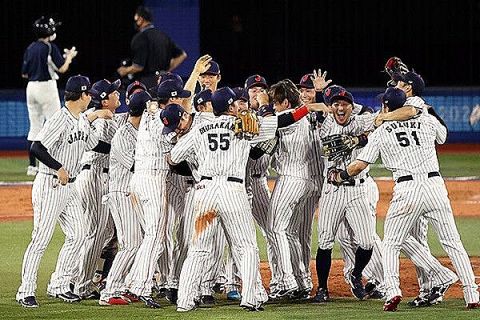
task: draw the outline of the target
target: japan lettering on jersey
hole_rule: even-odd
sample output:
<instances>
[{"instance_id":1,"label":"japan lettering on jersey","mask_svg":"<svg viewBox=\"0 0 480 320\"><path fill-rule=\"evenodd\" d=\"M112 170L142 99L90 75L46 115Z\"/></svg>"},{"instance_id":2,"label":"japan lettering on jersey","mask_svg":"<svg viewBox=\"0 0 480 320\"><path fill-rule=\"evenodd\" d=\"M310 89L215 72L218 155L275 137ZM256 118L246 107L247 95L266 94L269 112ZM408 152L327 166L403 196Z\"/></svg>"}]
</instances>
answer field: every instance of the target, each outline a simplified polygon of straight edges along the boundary
<instances>
[{"instance_id":1,"label":"japan lettering on jersey","mask_svg":"<svg viewBox=\"0 0 480 320\"><path fill-rule=\"evenodd\" d=\"M424 174L430 172L438 171L439 167L435 147L435 142L441 144L445 142L447 134L447 129L434 117L428 114L423 113L418 117L410 120L386 122L383 124L369 136L369 141L357 158L359 160L369 163L374 163L380 155L387 170L392 171L394 179L406 175Z\"/></svg>"},{"instance_id":2,"label":"japan lettering on jersey","mask_svg":"<svg viewBox=\"0 0 480 320\"><path fill-rule=\"evenodd\" d=\"M374 120L377 114L365 114L363 115L351 115L347 124L343 125L338 124L332 115L327 116L320 129L320 135L322 138L337 134L343 134L353 136L358 136L367 132L373 131L374 127ZM329 161L326 157L324 160L325 165L324 168L324 175L326 175L329 168L334 167L344 169L352 160L356 159L357 155L361 152L361 148L355 148L347 158L334 161ZM367 168L358 175L358 178L364 178L368 172L369 168Z\"/></svg>"},{"instance_id":3,"label":"japan lettering on jersey","mask_svg":"<svg viewBox=\"0 0 480 320\"><path fill-rule=\"evenodd\" d=\"M92 127L85 114L80 114L78 120L73 116L67 108L62 108L53 115L45 124L35 140L40 141L52 157L60 163L69 173L71 177L75 177L80 172L80 160L84 152L93 148L97 145L99 140L96 128ZM39 171L45 173L52 174L56 174L55 170L51 169L42 163L40 163Z\"/></svg>"},{"instance_id":4,"label":"japan lettering on jersey","mask_svg":"<svg viewBox=\"0 0 480 320\"><path fill-rule=\"evenodd\" d=\"M260 131L259 135L250 140L239 139L234 136L235 117L227 115L222 115L211 121L200 124L191 129L191 133L179 140L176 146L171 151L171 160L178 163L189 158L193 154L199 160L198 171L198 175L211 177L215 176L234 177L241 179L245 177L246 166L251 146L259 142L274 138L277 127L278 121L276 117L263 118L259 117Z\"/></svg>"},{"instance_id":5,"label":"japan lettering on jersey","mask_svg":"<svg viewBox=\"0 0 480 320\"><path fill-rule=\"evenodd\" d=\"M134 164L134 155L137 136L137 129L130 123L128 122L118 129L113 138L111 143L109 180L109 192L121 191L128 192L129 190L129 184L133 173L132 169Z\"/></svg>"}]
</instances>

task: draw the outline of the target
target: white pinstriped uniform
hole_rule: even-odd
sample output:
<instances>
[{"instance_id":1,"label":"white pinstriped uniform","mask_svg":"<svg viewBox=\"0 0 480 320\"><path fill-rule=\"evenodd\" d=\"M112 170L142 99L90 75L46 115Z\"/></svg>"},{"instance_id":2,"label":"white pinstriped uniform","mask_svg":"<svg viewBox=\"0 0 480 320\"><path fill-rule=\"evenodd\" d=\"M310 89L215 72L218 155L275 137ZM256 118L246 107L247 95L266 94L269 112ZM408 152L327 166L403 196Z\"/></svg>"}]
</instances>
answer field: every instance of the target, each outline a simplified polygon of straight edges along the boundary
<instances>
[{"instance_id":1,"label":"white pinstriped uniform","mask_svg":"<svg viewBox=\"0 0 480 320\"><path fill-rule=\"evenodd\" d=\"M72 183L62 186L54 176L56 172L40 162L39 172L35 179L32 190L32 202L34 214L34 224L32 234L32 239L25 252L22 268L22 283L16 296L17 300L30 296L35 295L37 274L41 258L51 239L57 220L66 236L65 242L59 254L55 271L52 275L48 288L48 292L55 295L70 291L69 287L77 261L76 257L84 241L85 231L83 227L84 218L77 192ZM75 178L80 170L80 159L85 150L93 148L98 142L96 134L96 129L92 127L84 114L80 114L79 119L74 118L66 107L58 111L47 121L35 140L41 142L46 148L51 156L59 162L68 171L71 178Z\"/></svg>"},{"instance_id":2,"label":"white pinstriped uniform","mask_svg":"<svg viewBox=\"0 0 480 320\"><path fill-rule=\"evenodd\" d=\"M189 160L189 166L192 171L193 176L183 177L182 178L186 184L183 193L183 212L176 214L174 220L169 216L169 224L172 223L168 228L172 227L172 233L175 234L175 239L171 264L169 270L169 275L167 281L167 286L170 288L174 288L178 289L178 285L181 271L184 262L187 256L188 248L192 237L194 226L194 211L193 200L195 188L193 187L195 182L201 180L197 173L198 164L195 158L191 157ZM192 125L193 127L201 123L215 119L213 113L198 112L194 114ZM209 278L204 275L201 276L205 279Z\"/></svg>"},{"instance_id":3,"label":"white pinstriped uniform","mask_svg":"<svg viewBox=\"0 0 480 320\"><path fill-rule=\"evenodd\" d=\"M348 186L342 185L337 187L332 184L325 183L323 187L322 194L320 201L320 212L318 222L318 240L319 248L325 250L333 248L335 237L339 226L345 219L353 232L353 236L358 246L365 250L369 250L373 248L373 235L375 231L372 222L372 213L370 209L369 199L367 197L367 189L363 182L367 177L368 169L361 173L355 179L355 186ZM328 115L322 125L320 132L321 137L326 137L335 134L347 134L353 136L357 136L366 132L373 130L373 122L374 116L370 114L360 115L351 115L347 124L343 126L338 124L332 115ZM354 149L351 154L345 161L340 159L335 163L325 159L325 175L329 167L343 168L360 153L360 149Z\"/></svg>"},{"instance_id":4,"label":"white pinstriped uniform","mask_svg":"<svg viewBox=\"0 0 480 320\"><path fill-rule=\"evenodd\" d=\"M432 255L428 246L427 235L428 222L425 218L421 217L417 222L402 246L402 250L408 258L412 260L419 276L420 292L428 293L433 286L438 286L443 284L456 282L458 278L450 269L443 267L439 261ZM355 253L357 246L351 234L351 230L344 222L339 227L337 234L341 252L344 258L344 275L348 284L349 276L354 267ZM370 261L364 270L363 275L371 282L377 284L379 289L383 290L383 279L384 279L382 262L383 244L376 231L373 235L374 239L374 249ZM376 206L379 199L378 187L372 178L368 178L365 182L367 193L371 209L374 215L376 214ZM408 101L405 103L425 112L425 102L419 97L410 97ZM376 217L372 215L372 223L376 226Z\"/></svg>"},{"instance_id":5,"label":"white pinstriped uniform","mask_svg":"<svg viewBox=\"0 0 480 320\"><path fill-rule=\"evenodd\" d=\"M309 138L310 132L310 122L305 118L292 125L278 130L279 134L278 147L275 153L276 170L279 176L272 194L270 209L270 213L272 221L272 230L275 240L273 246L280 274L274 276L277 281L276 290L311 289L312 283L308 276L309 265L305 265L305 260L299 230L305 224L304 220L312 218L315 204L311 199L321 191L321 185L318 179L313 179L311 161L313 156L312 151L312 142Z\"/></svg>"},{"instance_id":6,"label":"white pinstriped uniform","mask_svg":"<svg viewBox=\"0 0 480 320\"><path fill-rule=\"evenodd\" d=\"M198 175L212 178L201 180L195 187L195 229L190 248L181 273L178 296L177 310L190 310L195 307L194 296L198 289L200 278L205 266L214 235L211 225L214 220L219 219L231 248L234 261L239 267L243 285L241 306L257 307L268 299L260 279L258 250L253 219L244 185L237 180L245 178L246 166L251 145L260 141L273 138L277 129L277 117L260 118L260 135L249 141L237 139L234 135L234 125L235 117L223 115L208 123L195 126L190 133L178 142L171 152L172 160L177 163L194 155L199 160ZM238 179L230 182L229 178Z\"/></svg>"},{"instance_id":7,"label":"white pinstriped uniform","mask_svg":"<svg viewBox=\"0 0 480 320\"><path fill-rule=\"evenodd\" d=\"M395 183L393 198L387 214L385 224L384 251L383 260L387 300L402 293L399 287L399 253L400 247L420 216L426 217L433 226L438 234L441 244L451 259L463 285L463 290L466 303L474 303L479 301L479 295L473 271L469 259L458 234L444 181L441 177L426 174L439 171L435 147L435 142L442 144L446 141L447 130L432 115L424 114L414 119L401 122L396 121L386 123L376 130L371 136L369 142L357 159L373 164L380 155L386 168L392 172L395 181L404 176L411 176L412 180Z\"/></svg>"},{"instance_id":8,"label":"white pinstriped uniform","mask_svg":"<svg viewBox=\"0 0 480 320\"><path fill-rule=\"evenodd\" d=\"M85 226L86 232L84 244L79 256L79 266L78 276L75 285L75 293L82 296L89 294L93 289L93 285L91 281L95 271L97 259L100 257L102 249L106 243L110 240L113 235L114 231L113 221L109 213L108 207L102 204L102 197L108 193L108 182L109 154L101 153L93 151L87 151L82 157L81 164L83 168L79 175L75 183L85 213ZM125 114L115 116L115 120L96 119L92 124L97 130L100 140L109 144L119 126L125 123ZM94 111L94 108L86 111L86 114ZM87 165L90 169L84 169Z\"/></svg>"},{"instance_id":9,"label":"white pinstriped uniform","mask_svg":"<svg viewBox=\"0 0 480 320\"><path fill-rule=\"evenodd\" d=\"M120 293L125 291L125 278L133 263L136 254L141 244L143 237L142 227L143 223L143 215L141 211L141 207L135 194L130 191L130 181L133 174L132 170L134 163L134 155L137 138L137 129L129 122L117 130L112 140L111 145L109 168L109 193L103 199L110 210L117 231L117 235L119 246L119 250L114 260L110 271L106 279L106 285L105 289L101 291L101 300L107 300L111 297L118 296Z\"/></svg>"},{"instance_id":10,"label":"white pinstriped uniform","mask_svg":"<svg viewBox=\"0 0 480 320\"><path fill-rule=\"evenodd\" d=\"M272 289L272 283L275 287L277 281L275 280L274 275L278 274L277 267L277 262L273 260L274 255L272 245L274 241L271 225L272 220L269 214L269 209L271 196L271 192L268 186L268 179L267 181L268 169L272 156L267 154L265 154L257 160L249 159L247 163L247 169L246 186L251 204L253 216L261 230L266 242L267 256L271 270L275 270L272 274L270 289Z\"/></svg>"},{"instance_id":11,"label":"white pinstriped uniform","mask_svg":"<svg viewBox=\"0 0 480 320\"><path fill-rule=\"evenodd\" d=\"M144 214L144 238L136 256L130 271L126 278L126 284L131 292L139 296L149 296L154 283L152 278L158 265L158 260L163 250L163 243L165 239L167 215L166 182L169 170L165 155L171 148L167 136L162 135L163 124L160 119L159 113L151 114L144 110L138 131L135 152L135 170L130 183L132 191L137 195Z\"/></svg>"}]
</instances>

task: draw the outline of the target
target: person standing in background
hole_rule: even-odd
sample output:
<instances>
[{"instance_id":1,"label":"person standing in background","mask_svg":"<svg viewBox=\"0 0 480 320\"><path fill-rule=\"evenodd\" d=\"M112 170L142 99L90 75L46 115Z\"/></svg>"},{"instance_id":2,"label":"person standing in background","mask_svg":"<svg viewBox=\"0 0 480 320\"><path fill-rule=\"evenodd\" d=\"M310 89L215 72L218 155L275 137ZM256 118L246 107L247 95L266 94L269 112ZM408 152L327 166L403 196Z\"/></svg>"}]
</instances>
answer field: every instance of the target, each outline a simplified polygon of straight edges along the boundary
<instances>
[{"instance_id":1,"label":"person standing in background","mask_svg":"<svg viewBox=\"0 0 480 320\"><path fill-rule=\"evenodd\" d=\"M44 121L48 120L56 111L60 110L60 100L56 82L59 77L56 73L65 73L68 69L73 59L77 54L75 47L68 49L64 49L65 54L62 56L60 50L53 42L56 38L56 29L62 22L55 22L53 18L47 18L42 16L33 23L33 30L37 39L28 46L24 53L21 73L23 78L28 79L26 91L27 108L29 116L30 128L27 138L29 155L29 165L27 169L27 175L34 176L38 171L35 158L30 150L33 141L42 128Z\"/></svg>"},{"instance_id":2,"label":"person standing in background","mask_svg":"<svg viewBox=\"0 0 480 320\"><path fill-rule=\"evenodd\" d=\"M117 69L118 74L123 77L129 74L134 74L138 80L145 84L147 88L154 87L157 83L157 79L156 72L170 72L180 65L186 59L187 54L172 41L166 34L159 30L152 24L153 16L150 10L143 6L139 6L136 11L134 16L135 26L139 31L132 39L131 43L132 59L132 66L122 66Z\"/></svg>"}]
</instances>

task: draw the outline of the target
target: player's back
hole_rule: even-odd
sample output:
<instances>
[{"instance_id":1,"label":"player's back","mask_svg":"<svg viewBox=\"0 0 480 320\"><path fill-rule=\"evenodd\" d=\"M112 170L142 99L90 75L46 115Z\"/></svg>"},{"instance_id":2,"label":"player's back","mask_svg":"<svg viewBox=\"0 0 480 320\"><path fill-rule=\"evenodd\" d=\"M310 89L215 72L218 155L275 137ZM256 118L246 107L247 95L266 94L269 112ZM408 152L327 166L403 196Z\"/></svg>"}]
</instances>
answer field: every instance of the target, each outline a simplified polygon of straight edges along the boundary
<instances>
[{"instance_id":1,"label":"player's back","mask_svg":"<svg viewBox=\"0 0 480 320\"><path fill-rule=\"evenodd\" d=\"M250 149L250 142L246 140L236 138L234 134L234 129L235 117L232 116L222 115L211 121L202 123L194 128L196 136L195 141L199 163L198 173L202 176L212 177L216 176L233 177L243 179L245 176L246 165Z\"/></svg>"},{"instance_id":2,"label":"player's back","mask_svg":"<svg viewBox=\"0 0 480 320\"><path fill-rule=\"evenodd\" d=\"M431 172L435 172L439 170L438 160L435 147L435 143L443 144L446 139L447 131L445 127L441 125L439 121L429 114L423 114L418 117L407 121L400 121L386 122L372 134L372 139L380 139L380 154L384 163L386 168L392 171L395 179L400 176L408 175L423 174Z\"/></svg>"},{"instance_id":3,"label":"player's back","mask_svg":"<svg viewBox=\"0 0 480 320\"><path fill-rule=\"evenodd\" d=\"M137 131L132 124L128 122L118 129L113 138L111 144L111 152L109 160L110 173L109 176L109 191L124 191L128 189L133 170L135 146L137 138Z\"/></svg>"},{"instance_id":4,"label":"player's back","mask_svg":"<svg viewBox=\"0 0 480 320\"><path fill-rule=\"evenodd\" d=\"M143 115L139 126L135 151L135 172L155 170L170 170L165 158L165 153L171 149L171 145L167 142L169 138L162 135L163 124L161 123L158 113L153 115L145 111Z\"/></svg>"}]
</instances>

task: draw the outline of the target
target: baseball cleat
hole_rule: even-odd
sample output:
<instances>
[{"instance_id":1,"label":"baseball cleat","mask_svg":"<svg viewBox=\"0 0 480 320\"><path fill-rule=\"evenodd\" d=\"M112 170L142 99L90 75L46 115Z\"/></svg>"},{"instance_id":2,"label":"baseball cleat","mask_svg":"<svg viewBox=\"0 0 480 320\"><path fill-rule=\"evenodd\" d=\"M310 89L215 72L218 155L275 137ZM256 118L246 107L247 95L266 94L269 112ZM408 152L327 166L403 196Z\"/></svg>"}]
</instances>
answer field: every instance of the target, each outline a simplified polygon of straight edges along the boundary
<instances>
[{"instance_id":1,"label":"baseball cleat","mask_svg":"<svg viewBox=\"0 0 480 320\"><path fill-rule=\"evenodd\" d=\"M128 291L124 293L123 292L122 296L124 299L133 303L134 302L138 302L139 300L138 296Z\"/></svg>"},{"instance_id":2,"label":"baseball cleat","mask_svg":"<svg viewBox=\"0 0 480 320\"><path fill-rule=\"evenodd\" d=\"M100 298L100 293L97 292L97 291L93 291L83 296L82 297L83 300L99 300Z\"/></svg>"},{"instance_id":3,"label":"baseball cleat","mask_svg":"<svg viewBox=\"0 0 480 320\"><path fill-rule=\"evenodd\" d=\"M37 302L35 297L33 296L28 296L24 298L16 301L23 307L26 308L38 308L39 306L39 304Z\"/></svg>"},{"instance_id":4,"label":"baseball cleat","mask_svg":"<svg viewBox=\"0 0 480 320\"><path fill-rule=\"evenodd\" d=\"M262 306L255 307L251 306L243 306L243 309L250 312L257 312L264 311L264 307Z\"/></svg>"},{"instance_id":5,"label":"baseball cleat","mask_svg":"<svg viewBox=\"0 0 480 320\"><path fill-rule=\"evenodd\" d=\"M430 302L429 302L427 297L423 296L418 296L413 300L408 302L407 304L408 306L417 308L418 307L426 307L431 306Z\"/></svg>"},{"instance_id":6,"label":"baseball cleat","mask_svg":"<svg viewBox=\"0 0 480 320\"><path fill-rule=\"evenodd\" d=\"M427 297L428 302L431 304L437 304L444 300L443 299L444 295L448 289L452 286L453 283L448 283L450 284L445 284L438 286L433 287L430 291Z\"/></svg>"},{"instance_id":7,"label":"baseball cleat","mask_svg":"<svg viewBox=\"0 0 480 320\"><path fill-rule=\"evenodd\" d=\"M396 311L398 306L402 299L401 296L394 296L393 298L389 300L384 303L383 310L386 311L392 312Z\"/></svg>"},{"instance_id":8,"label":"baseball cleat","mask_svg":"<svg viewBox=\"0 0 480 320\"><path fill-rule=\"evenodd\" d=\"M153 299L151 296L139 296L139 300L145 303L145 306L151 308L156 309L161 308L161 305L155 301Z\"/></svg>"},{"instance_id":9,"label":"baseball cleat","mask_svg":"<svg viewBox=\"0 0 480 320\"><path fill-rule=\"evenodd\" d=\"M73 303L76 302L80 302L81 300L80 296L79 296L75 294L70 291L67 292L55 295L55 297L60 299L64 301L65 302Z\"/></svg>"},{"instance_id":10,"label":"baseball cleat","mask_svg":"<svg viewBox=\"0 0 480 320\"><path fill-rule=\"evenodd\" d=\"M269 299L273 299L271 300L277 299L288 298L298 289L296 288L290 288L292 289L287 289L281 290L274 292L269 295Z\"/></svg>"},{"instance_id":11,"label":"baseball cleat","mask_svg":"<svg viewBox=\"0 0 480 320\"><path fill-rule=\"evenodd\" d=\"M241 298L241 294L238 291L234 290L227 293L227 300L232 301L240 301L242 297Z\"/></svg>"},{"instance_id":12,"label":"baseball cleat","mask_svg":"<svg viewBox=\"0 0 480 320\"><path fill-rule=\"evenodd\" d=\"M212 290L216 293L223 293L225 290L225 284L223 283L215 283L215 284L212 288Z\"/></svg>"},{"instance_id":13,"label":"baseball cleat","mask_svg":"<svg viewBox=\"0 0 480 320\"><path fill-rule=\"evenodd\" d=\"M367 293L363 285L361 277L359 278L352 275L350 278L351 291L355 297L361 300L365 299L367 297Z\"/></svg>"},{"instance_id":14,"label":"baseball cleat","mask_svg":"<svg viewBox=\"0 0 480 320\"><path fill-rule=\"evenodd\" d=\"M365 286L365 290L367 294L369 299L373 299L380 300L384 299L385 295L385 293L377 289L377 285L376 284L371 282L367 282L367 283Z\"/></svg>"},{"instance_id":15,"label":"baseball cleat","mask_svg":"<svg viewBox=\"0 0 480 320\"><path fill-rule=\"evenodd\" d=\"M318 288L316 295L310 300L314 303L322 303L329 302L330 300L329 294L327 289L322 288Z\"/></svg>"},{"instance_id":16,"label":"baseball cleat","mask_svg":"<svg viewBox=\"0 0 480 320\"><path fill-rule=\"evenodd\" d=\"M310 289L303 289L299 290L296 290L290 294L289 298L297 300L305 300L310 298Z\"/></svg>"},{"instance_id":17,"label":"baseball cleat","mask_svg":"<svg viewBox=\"0 0 480 320\"><path fill-rule=\"evenodd\" d=\"M480 302L476 302L478 303L468 303L466 306L466 308L470 310L472 309L476 309L480 308Z\"/></svg>"},{"instance_id":18,"label":"baseball cleat","mask_svg":"<svg viewBox=\"0 0 480 320\"><path fill-rule=\"evenodd\" d=\"M211 307L215 305L215 298L211 295L202 295L199 302L199 307L202 307L207 308Z\"/></svg>"},{"instance_id":19,"label":"baseball cleat","mask_svg":"<svg viewBox=\"0 0 480 320\"><path fill-rule=\"evenodd\" d=\"M168 301L172 304L176 304L178 299L178 289L174 288L170 288L167 292L166 297L165 297L167 301Z\"/></svg>"},{"instance_id":20,"label":"baseball cleat","mask_svg":"<svg viewBox=\"0 0 480 320\"><path fill-rule=\"evenodd\" d=\"M121 297L111 297L106 300L100 299L99 301L99 305L105 306L118 305L127 305L130 303Z\"/></svg>"}]
</instances>

